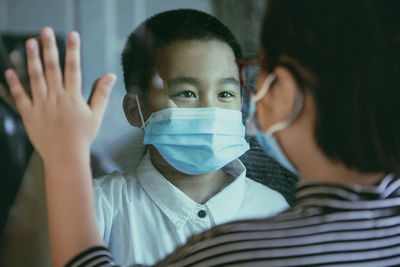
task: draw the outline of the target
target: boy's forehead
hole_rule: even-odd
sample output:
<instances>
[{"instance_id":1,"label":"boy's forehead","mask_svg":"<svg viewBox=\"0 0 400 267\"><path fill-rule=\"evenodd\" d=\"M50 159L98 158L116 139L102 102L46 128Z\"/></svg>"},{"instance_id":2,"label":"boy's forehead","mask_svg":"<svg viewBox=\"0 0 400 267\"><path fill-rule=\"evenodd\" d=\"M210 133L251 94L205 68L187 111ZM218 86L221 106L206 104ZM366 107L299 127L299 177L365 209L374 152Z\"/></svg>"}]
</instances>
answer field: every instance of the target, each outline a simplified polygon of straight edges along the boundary
<instances>
[{"instance_id":1,"label":"boy's forehead","mask_svg":"<svg viewBox=\"0 0 400 267\"><path fill-rule=\"evenodd\" d=\"M235 55L231 47L227 44L221 41L211 39L213 40L179 40L171 43L160 48L157 52L156 58L157 68L161 76L167 77L184 74L207 75L212 75L214 74L237 77L237 68Z\"/></svg>"},{"instance_id":2,"label":"boy's forehead","mask_svg":"<svg viewBox=\"0 0 400 267\"><path fill-rule=\"evenodd\" d=\"M190 40L176 40L162 46L157 50L157 58L160 57L162 58L169 54L173 53L175 55L181 55L193 51L200 49L201 50L207 50L209 51L218 50L225 53L231 57L235 58L234 52L230 46L226 43L220 40L214 39L192 39ZM199 51L200 54L203 51Z\"/></svg>"}]
</instances>

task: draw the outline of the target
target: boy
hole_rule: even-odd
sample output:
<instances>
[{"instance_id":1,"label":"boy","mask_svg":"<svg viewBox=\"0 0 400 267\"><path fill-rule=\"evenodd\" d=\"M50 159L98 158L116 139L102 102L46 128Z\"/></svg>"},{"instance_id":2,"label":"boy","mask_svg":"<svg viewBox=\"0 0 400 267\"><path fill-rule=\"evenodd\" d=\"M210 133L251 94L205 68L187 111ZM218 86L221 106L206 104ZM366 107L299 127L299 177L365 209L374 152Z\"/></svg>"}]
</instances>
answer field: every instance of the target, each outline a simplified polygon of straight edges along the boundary
<instances>
[{"instance_id":1,"label":"boy","mask_svg":"<svg viewBox=\"0 0 400 267\"><path fill-rule=\"evenodd\" d=\"M241 55L240 48L231 32L220 22L208 14L193 10L174 10L158 14L144 22L129 37L122 55L125 86L127 90L123 105L127 119L131 125L142 128L145 132L144 143L149 145L147 152L134 173L126 174L113 173L95 181L94 189L98 223L101 235L118 262L122 264L152 264L166 256L193 235L204 231L216 225L236 220L273 216L288 207L285 199L277 192L245 177L245 167L237 158L249 149L245 140L241 114L241 94L236 61Z\"/></svg>"}]
</instances>

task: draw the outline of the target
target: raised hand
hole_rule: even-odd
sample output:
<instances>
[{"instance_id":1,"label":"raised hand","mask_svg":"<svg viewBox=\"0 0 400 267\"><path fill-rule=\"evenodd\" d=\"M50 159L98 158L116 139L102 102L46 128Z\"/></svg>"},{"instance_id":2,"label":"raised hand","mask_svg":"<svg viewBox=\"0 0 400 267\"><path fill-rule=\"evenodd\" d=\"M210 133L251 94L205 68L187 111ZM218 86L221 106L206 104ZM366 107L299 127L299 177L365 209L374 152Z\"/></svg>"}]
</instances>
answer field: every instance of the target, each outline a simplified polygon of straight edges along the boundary
<instances>
[{"instance_id":1,"label":"raised hand","mask_svg":"<svg viewBox=\"0 0 400 267\"><path fill-rule=\"evenodd\" d=\"M66 155L70 152L88 152L89 148L99 129L110 92L116 78L114 74L107 74L100 78L89 104L82 98L81 89L80 44L80 39L77 32L71 32L67 39L67 49L65 59L65 70L63 75L60 68L58 51L53 30L47 27L41 31L43 50L43 65L40 58L39 45L36 39L29 39L26 44L29 77L32 94L32 100L26 93L15 72L10 69L6 71L6 78L19 111L21 115L28 134L33 144L45 161L50 161Z\"/></svg>"},{"instance_id":2,"label":"raised hand","mask_svg":"<svg viewBox=\"0 0 400 267\"><path fill-rule=\"evenodd\" d=\"M65 71L63 75L60 69L58 51L53 30L45 27L41 32L43 48L43 65L40 58L39 45L36 39L29 39L26 44L28 67L32 99L28 96L15 72L10 69L6 71L6 78L30 139L33 144L43 158L45 171L46 197L52 266L64 266L66 262L79 252L93 246L104 245L98 232L93 201L92 178L90 168L90 146L98 131L109 95L116 78L114 74L107 74L100 78L89 104L83 100L81 93L80 42L78 33L72 32L68 35L65 62Z\"/></svg>"}]
</instances>

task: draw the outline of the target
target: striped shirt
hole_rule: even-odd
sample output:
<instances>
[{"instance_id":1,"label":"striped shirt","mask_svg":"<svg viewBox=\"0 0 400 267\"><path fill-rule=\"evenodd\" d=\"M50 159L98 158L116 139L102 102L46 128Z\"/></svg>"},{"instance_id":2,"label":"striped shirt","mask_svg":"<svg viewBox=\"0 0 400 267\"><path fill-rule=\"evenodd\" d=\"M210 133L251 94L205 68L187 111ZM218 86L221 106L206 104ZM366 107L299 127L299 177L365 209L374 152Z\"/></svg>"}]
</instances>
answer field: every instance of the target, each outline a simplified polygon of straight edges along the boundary
<instances>
[{"instance_id":1,"label":"striped shirt","mask_svg":"<svg viewBox=\"0 0 400 267\"><path fill-rule=\"evenodd\" d=\"M231 223L218 226L202 234L193 237L188 240L187 244L179 248L164 260L156 265L161 266L302 266L400 266L400 180L388 174L377 186L371 187L354 186L350 187L328 184L322 184L307 182L302 182L298 189L294 206L285 212L273 218L257 220L250 220ZM90 256L90 252L83 255Z\"/></svg>"}]
</instances>

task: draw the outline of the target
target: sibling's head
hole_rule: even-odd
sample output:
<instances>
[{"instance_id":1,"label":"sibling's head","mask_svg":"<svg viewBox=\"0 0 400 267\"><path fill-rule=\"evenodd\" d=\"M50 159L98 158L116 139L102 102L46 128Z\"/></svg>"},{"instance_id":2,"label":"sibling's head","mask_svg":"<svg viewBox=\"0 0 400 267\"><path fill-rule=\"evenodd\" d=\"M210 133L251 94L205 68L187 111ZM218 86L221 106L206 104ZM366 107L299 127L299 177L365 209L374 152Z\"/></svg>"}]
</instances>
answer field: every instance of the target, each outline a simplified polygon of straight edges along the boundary
<instances>
[{"instance_id":1,"label":"sibling's head","mask_svg":"<svg viewBox=\"0 0 400 267\"><path fill-rule=\"evenodd\" d=\"M125 85L127 92L124 102L124 109L129 121L134 125L138 126L136 97L137 94L146 117L153 112L168 107L168 98L178 107L216 107L241 110L241 96L236 59L241 57L240 47L230 30L214 17L201 11L183 9L160 13L146 20L129 36L124 50L122 54L122 61Z\"/></svg>"},{"instance_id":2,"label":"sibling's head","mask_svg":"<svg viewBox=\"0 0 400 267\"><path fill-rule=\"evenodd\" d=\"M294 77L301 90L310 95L315 103L314 140L323 153L331 159L342 162L348 167L365 172L400 172L400 122L399 118L400 82L400 20L397 12L400 7L399 1L343 1L322 1L318 0L296 1L280 0L269 2L262 32L263 68L265 73L275 72L279 66L286 68ZM285 82L278 79L277 84Z\"/></svg>"}]
</instances>

